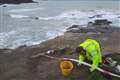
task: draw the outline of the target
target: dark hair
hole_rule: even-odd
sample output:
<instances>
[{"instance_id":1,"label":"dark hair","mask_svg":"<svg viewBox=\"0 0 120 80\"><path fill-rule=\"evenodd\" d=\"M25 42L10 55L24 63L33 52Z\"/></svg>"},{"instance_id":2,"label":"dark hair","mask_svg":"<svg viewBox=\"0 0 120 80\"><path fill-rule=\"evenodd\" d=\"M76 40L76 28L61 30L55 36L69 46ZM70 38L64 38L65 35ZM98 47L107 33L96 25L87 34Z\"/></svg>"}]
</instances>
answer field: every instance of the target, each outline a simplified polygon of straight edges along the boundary
<instances>
[{"instance_id":1,"label":"dark hair","mask_svg":"<svg viewBox=\"0 0 120 80\"><path fill-rule=\"evenodd\" d=\"M76 48L76 53L84 55L86 55L86 50L83 50L85 49L81 46L80 46Z\"/></svg>"},{"instance_id":2,"label":"dark hair","mask_svg":"<svg viewBox=\"0 0 120 80\"><path fill-rule=\"evenodd\" d=\"M83 49L84 48L80 46L76 48L76 53L78 53L82 52Z\"/></svg>"}]
</instances>

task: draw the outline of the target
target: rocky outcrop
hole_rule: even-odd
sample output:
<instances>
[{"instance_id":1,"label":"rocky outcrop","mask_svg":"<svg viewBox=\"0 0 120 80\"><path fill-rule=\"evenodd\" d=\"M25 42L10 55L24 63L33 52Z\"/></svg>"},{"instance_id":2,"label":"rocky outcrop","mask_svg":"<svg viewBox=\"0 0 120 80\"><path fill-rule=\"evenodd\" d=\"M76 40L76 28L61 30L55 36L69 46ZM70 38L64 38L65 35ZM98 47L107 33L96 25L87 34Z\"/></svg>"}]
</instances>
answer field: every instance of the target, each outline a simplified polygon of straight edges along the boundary
<instances>
[{"instance_id":1,"label":"rocky outcrop","mask_svg":"<svg viewBox=\"0 0 120 80\"><path fill-rule=\"evenodd\" d=\"M109 33L116 32L120 32L120 28L118 27L108 27L110 28L106 27L82 27L78 25L78 27L71 28L67 29L67 32L80 33L90 33L88 32L97 33ZM74 26L74 25L73 24L73 26Z\"/></svg>"},{"instance_id":2,"label":"rocky outcrop","mask_svg":"<svg viewBox=\"0 0 120 80\"><path fill-rule=\"evenodd\" d=\"M96 33L109 33L116 32L120 32L120 28L118 27L112 26L110 25L112 22L105 19L101 20L96 20L93 22L89 22L87 26L85 27L83 27L79 25L73 25L67 29L67 32L82 33L87 33L91 32Z\"/></svg>"},{"instance_id":3,"label":"rocky outcrop","mask_svg":"<svg viewBox=\"0 0 120 80\"><path fill-rule=\"evenodd\" d=\"M112 22L107 20L108 19L99 19L101 20L96 20L93 22L89 22L87 26L89 27L93 26L92 27L94 26L95 27L109 27L110 25L111 23L112 25Z\"/></svg>"},{"instance_id":4,"label":"rocky outcrop","mask_svg":"<svg viewBox=\"0 0 120 80\"><path fill-rule=\"evenodd\" d=\"M31 3L35 1L32 0L0 0L0 4L14 4L27 3Z\"/></svg>"}]
</instances>

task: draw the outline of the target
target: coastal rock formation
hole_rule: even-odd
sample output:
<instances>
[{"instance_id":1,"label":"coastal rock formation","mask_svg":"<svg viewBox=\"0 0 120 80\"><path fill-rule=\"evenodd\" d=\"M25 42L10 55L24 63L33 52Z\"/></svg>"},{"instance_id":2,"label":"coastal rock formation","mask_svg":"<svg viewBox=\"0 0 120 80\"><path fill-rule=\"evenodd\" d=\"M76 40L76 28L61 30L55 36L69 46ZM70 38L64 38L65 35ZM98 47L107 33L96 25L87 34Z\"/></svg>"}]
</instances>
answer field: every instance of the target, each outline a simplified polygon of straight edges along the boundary
<instances>
[{"instance_id":1,"label":"coastal rock formation","mask_svg":"<svg viewBox=\"0 0 120 80\"><path fill-rule=\"evenodd\" d=\"M67 32L80 33L87 33L91 32L96 33L107 33L116 32L120 32L120 28L118 27L112 26L110 25L112 22L105 19L101 20L96 20L93 22L89 22L87 26L85 27L83 27L79 25L73 25L67 29Z\"/></svg>"},{"instance_id":2,"label":"coastal rock formation","mask_svg":"<svg viewBox=\"0 0 120 80\"><path fill-rule=\"evenodd\" d=\"M0 4L14 4L27 3L31 3L35 1L32 0L0 0Z\"/></svg>"}]
</instances>

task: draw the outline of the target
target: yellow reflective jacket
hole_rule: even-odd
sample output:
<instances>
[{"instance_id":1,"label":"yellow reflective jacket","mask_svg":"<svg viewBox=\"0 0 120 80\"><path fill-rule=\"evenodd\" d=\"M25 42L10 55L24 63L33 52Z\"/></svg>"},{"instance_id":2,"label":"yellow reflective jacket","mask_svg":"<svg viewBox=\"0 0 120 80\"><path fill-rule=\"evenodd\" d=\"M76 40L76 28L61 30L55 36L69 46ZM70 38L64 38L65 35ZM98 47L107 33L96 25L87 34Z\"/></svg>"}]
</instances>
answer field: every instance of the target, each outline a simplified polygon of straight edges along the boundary
<instances>
[{"instance_id":1,"label":"yellow reflective jacket","mask_svg":"<svg viewBox=\"0 0 120 80\"><path fill-rule=\"evenodd\" d=\"M83 61L85 57L89 60L92 61L92 68L91 66L92 70L92 71L96 69L96 68L99 64L100 63L102 62L102 59L100 47L99 43L95 40L91 39L87 39L87 40L80 44L79 46L82 46L86 51L86 55L84 56L80 54L79 59L80 63L81 62Z\"/></svg>"}]
</instances>

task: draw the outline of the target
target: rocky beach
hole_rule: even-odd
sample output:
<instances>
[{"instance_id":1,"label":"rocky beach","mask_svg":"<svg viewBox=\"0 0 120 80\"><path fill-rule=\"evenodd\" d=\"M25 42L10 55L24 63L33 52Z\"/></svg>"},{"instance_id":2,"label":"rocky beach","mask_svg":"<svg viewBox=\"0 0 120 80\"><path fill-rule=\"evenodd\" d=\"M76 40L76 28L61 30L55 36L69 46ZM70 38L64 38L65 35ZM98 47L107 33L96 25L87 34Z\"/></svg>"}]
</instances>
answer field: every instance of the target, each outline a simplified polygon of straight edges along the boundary
<instances>
[{"instance_id":1,"label":"rocky beach","mask_svg":"<svg viewBox=\"0 0 120 80\"><path fill-rule=\"evenodd\" d=\"M96 24L92 23L90 26L92 26L91 28L88 24L87 27L83 28L80 28L79 25L76 25L70 26L64 34L65 35L57 36L56 38L45 41L40 44L31 46L28 46L24 45L19 47L15 49L0 49L0 80L71 80L74 76L75 80L94 80L92 79L90 79L90 73L88 67L82 66L79 68L77 68L75 67L70 77L65 77L61 75L59 67L59 61L58 61L43 57L39 57L35 59L31 59L30 57L37 54L43 53L49 50L62 48L67 47L69 46L71 49L72 50L82 42L87 39L89 38L94 39L100 42L103 56L104 55L109 55L113 57L115 59L120 59L119 55L120 57L120 35L119 37L120 32L120 28L116 27L113 27L109 24L103 23L102 20L97 22L100 22ZM60 57L65 57L78 59L78 56L75 54L74 53L70 55L64 54L59 54L55 53L57 54L51 54L51 56ZM101 75L100 71L99 73L98 71L97 74ZM104 27L100 27L101 25L103 26L104 24ZM114 80L118 80L120 79L116 79ZM106 78L105 80L107 80Z\"/></svg>"}]
</instances>

